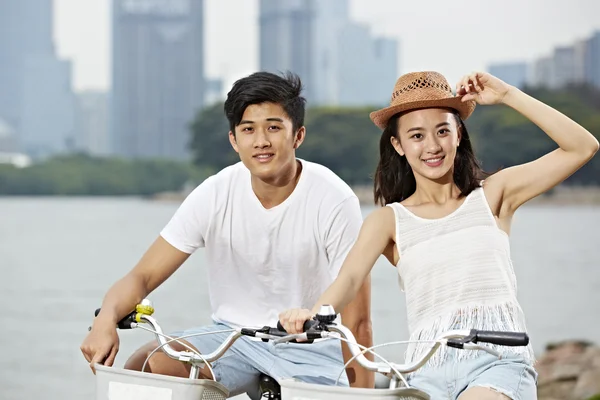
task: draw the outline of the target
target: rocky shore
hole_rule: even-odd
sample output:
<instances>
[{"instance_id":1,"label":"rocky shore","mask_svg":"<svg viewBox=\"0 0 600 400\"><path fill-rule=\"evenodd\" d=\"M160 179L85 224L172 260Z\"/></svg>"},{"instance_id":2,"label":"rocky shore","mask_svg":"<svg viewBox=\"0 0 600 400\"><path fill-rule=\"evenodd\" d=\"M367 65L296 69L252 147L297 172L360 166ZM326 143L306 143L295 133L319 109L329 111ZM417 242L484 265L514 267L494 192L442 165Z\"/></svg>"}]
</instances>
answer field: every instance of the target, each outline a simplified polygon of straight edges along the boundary
<instances>
[{"instance_id":1,"label":"rocky shore","mask_svg":"<svg viewBox=\"0 0 600 400\"><path fill-rule=\"evenodd\" d=\"M600 347L589 342L575 341L568 341L560 343L549 345L544 353L538 360L536 366L538 373L538 400L600 400Z\"/></svg>"}]
</instances>

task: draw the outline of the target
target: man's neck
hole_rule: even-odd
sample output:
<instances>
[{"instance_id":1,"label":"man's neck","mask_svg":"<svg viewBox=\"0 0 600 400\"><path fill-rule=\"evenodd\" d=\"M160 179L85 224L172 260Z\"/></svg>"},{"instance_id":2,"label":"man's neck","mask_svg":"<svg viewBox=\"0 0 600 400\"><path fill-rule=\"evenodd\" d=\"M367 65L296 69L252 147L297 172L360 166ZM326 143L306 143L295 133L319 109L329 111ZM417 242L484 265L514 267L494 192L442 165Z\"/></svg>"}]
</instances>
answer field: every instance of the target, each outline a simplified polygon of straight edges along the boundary
<instances>
[{"instance_id":1,"label":"man's neck","mask_svg":"<svg viewBox=\"0 0 600 400\"><path fill-rule=\"evenodd\" d=\"M271 181L264 181L252 175L251 181L252 189L264 208L269 209L277 206L285 201L293 192L297 184L302 171L302 165L298 160L294 160L288 169L275 180Z\"/></svg>"}]
</instances>

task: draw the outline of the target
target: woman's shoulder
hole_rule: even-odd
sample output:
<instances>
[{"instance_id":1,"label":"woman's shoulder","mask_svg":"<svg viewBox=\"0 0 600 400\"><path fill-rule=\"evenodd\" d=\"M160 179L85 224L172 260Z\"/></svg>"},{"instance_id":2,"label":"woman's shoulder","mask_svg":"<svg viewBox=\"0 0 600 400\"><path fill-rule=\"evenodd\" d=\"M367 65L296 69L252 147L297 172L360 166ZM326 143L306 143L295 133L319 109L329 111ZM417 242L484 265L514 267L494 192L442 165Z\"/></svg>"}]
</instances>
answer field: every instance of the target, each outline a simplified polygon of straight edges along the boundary
<instances>
[{"instance_id":1,"label":"woman's shoulder","mask_svg":"<svg viewBox=\"0 0 600 400\"><path fill-rule=\"evenodd\" d=\"M361 230L361 236L373 238L386 238L386 240L392 239L395 237L396 227L396 220L394 211L389 204L387 206L379 207L365 217Z\"/></svg>"},{"instance_id":2,"label":"woman's shoulder","mask_svg":"<svg viewBox=\"0 0 600 400\"><path fill-rule=\"evenodd\" d=\"M389 218L394 216L394 208L400 203L390 203L385 206L379 207L378 207L367 216L367 219L377 219L377 220Z\"/></svg>"},{"instance_id":3,"label":"woman's shoulder","mask_svg":"<svg viewBox=\"0 0 600 400\"><path fill-rule=\"evenodd\" d=\"M392 227L395 226L395 215L394 204L398 203L392 203L385 206L377 208L373 211L365 218L364 223L366 225L377 226L381 227L390 226Z\"/></svg>"}]
</instances>

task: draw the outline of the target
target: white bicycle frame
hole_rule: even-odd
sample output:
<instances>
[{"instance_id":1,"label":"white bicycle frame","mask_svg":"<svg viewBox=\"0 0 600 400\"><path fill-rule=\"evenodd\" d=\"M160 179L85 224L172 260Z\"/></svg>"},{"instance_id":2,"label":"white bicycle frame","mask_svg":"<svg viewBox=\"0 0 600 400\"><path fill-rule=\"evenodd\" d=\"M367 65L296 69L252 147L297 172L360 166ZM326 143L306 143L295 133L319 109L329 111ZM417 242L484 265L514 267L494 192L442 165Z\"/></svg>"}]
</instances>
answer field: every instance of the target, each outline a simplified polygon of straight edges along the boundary
<instances>
[{"instance_id":1,"label":"white bicycle frame","mask_svg":"<svg viewBox=\"0 0 600 400\"><path fill-rule=\"evenodd\" d=\"M251 336L272 341L276 344L291 342L299 339L304 341L308 341L321 338L337 339L346 342L353 358L364 368L382 375L390 379L389 389L398 389L401 381L406 385L400 389L425 397L415 397L418 398L428 398L427 394L411 388L402 375L416 371L424 365L442 345L447 345L449 340L467 338L474 333L470 330L453 330L445 333L432 342L430 348L420 359L408 364L400 364L387 361L372 350L359 345L351 331L345 326L331 322L320 322L323 330L293 334L288 334L273 328L265 327L261 329L241 328L232 328L231 333L223 343L215 350L208 354L200 354L179 340L184 337L172 338L164 334L158 322L152 316L138 313L137 318L138 322L131 322L129 328L141 328L155 334L158 344L157 348L147 357L147 361L155 351L161 350L171 358L191 365L189 379L197 380L202 366L207 366L212 371L210 363L221 357L233 344L237 339L244 335ZM481 350L501 358L502 354L487 346L483 346L473 343L464 343L459 347L470 350ZM189 348L189 351L176 351L169 345L174 340ZM319 314L331 317L331 315L335 316L333 309L324 307ZM367 351L384 361L378 362L370 361L364 355ZM383 390L381 389L349 389L354 391ZM144 300L142 304L151 305L150 300ZM308 385L297 381L294 385ZM148 324L151 328L146 328L141 324ZM333 318L327 318L326 321L333 321ZM370 398L367 394L361 398ZM266 333L268 332L277 332L278 334ZM323 385L323 391L328 390Z\"/></svg>"}]
</instances>

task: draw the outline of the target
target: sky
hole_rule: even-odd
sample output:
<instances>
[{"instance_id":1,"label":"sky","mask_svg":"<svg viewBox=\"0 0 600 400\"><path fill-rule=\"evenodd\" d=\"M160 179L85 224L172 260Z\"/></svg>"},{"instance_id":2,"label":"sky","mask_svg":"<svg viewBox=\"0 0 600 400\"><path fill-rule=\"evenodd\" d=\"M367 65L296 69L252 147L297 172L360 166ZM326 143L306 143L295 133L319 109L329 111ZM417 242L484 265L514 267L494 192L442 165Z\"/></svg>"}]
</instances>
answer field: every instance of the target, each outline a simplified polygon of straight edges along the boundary
<instances>
[{"instance_id":1,"label":"sky","mask_svg":"<svg viewBox=\"0 0 600 400\"><path fill-rule=\"evenodd\" d=\"M596 30L600 30L600 0L350 0L351 19L370 26L374 34L399 39L399 74L419 70L434 70L443 73L453 86L464 75L476 70L485 70L490 63L534 60L539 57L550 54L555 46L569 45L578 40L587 38ZM54 0L54 40L59 56L73 61L73 87L77 90L107 90L110 86L111 38L111 0ZM207 77L223 77L226 90L236 79L258 70L258 0L205 0L205 68Z\"/></svg>"}]
</instances>

